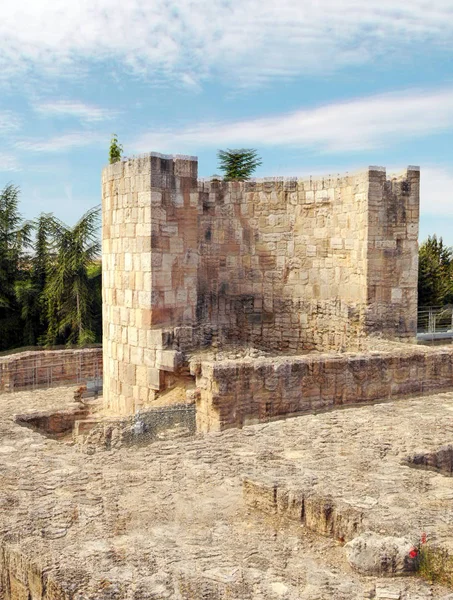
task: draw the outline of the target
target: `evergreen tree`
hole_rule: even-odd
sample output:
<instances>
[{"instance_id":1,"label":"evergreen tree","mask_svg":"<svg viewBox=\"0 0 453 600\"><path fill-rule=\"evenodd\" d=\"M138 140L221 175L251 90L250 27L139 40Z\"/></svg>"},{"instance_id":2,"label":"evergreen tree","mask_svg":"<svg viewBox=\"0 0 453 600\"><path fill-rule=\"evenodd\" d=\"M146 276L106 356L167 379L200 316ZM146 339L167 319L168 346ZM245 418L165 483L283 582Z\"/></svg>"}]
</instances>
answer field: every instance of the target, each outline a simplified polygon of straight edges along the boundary
<instances>
[{"instance_id":1,"label":"evergreen tree","mask_svg":"<svg viewBox=\"0 0 453 600\"><path fill-rule=\"evenodd\" d=\"M252 149L238 149L234 150L228 149L225 151L219 150L217 155L219 160L219 169L224 172L224 181L243 181L248 180L257 167L263 163L258 156L256 150Z\"/></svg>"},{"instance_id":2,"label":"evergreen tree","mask_svg":"<svg viewBox=\"0 0 453 600\"><path fill-rule=\"evenodd\" d=\"M18 209L19 189L9 183L0 193L0 351L27 345L65 343L82 345L102 338L102 301L101 284L100 243L98 237L100 208L89 210L73 228L69 228L51 214L43 214L33 222L24 222Z\"/></svg>"},{"instance_id":3,"label":"evergreen tree","mask_svg":"<svg viewBox=\"0 0 453 600\"><path fill-rule=\"evenodd\" d=\"M24 222L18 208L19 196L19 188L8 183L0 193L0 350L21 346L23 340L22 313L20 303L16 293L17 284L27 279L29 268L29 260L27 252L31 244L32 223Z\"/></svg>"},{"instance_id":4,"label":"evergreen tree","mask_svg":"<svg viewBox=\"0 0 453 600\"><path fill-rule=\"evenodd\" d=\"M49 214L42 214L33 223L33 228L35 232L35 238L33 246L33 255L30 260L29 271L26 278L16 282L15 291L17 300L21 308L21 317L23 322L24 344L28 346L39 344L47 329L46 308L44 300L44 293L48 272L50 268L52 258L50 248L50 229L53 217Z\"/></svg>"},{"instance_id":5,"label":"evergreen tree","mask_svg":"<svg viewBox=\"0 0 453 600\"><path fill-rule=\"evenodd\" d=\"M99 262L95 262L88 267L87 271L92 300L92 312L95 341L102 342L102 264L100 260Z\"/></svg>"},{"instance_id":6,"label":"evergreen tree","mask_svg":"<svg viewBox=\"0 0 453 600\"><path fill-rule=\"evenodd\" d=\"M113 134L111 140L109 152L109 160L110 164L112 164L120 161L121 159L123 148L118 142L118 138L116 134Z\"/></svg>"},{"instance_id":7,"label":"evergreen tree","mask_svg":"<svg viewBox=\"0 0 453 600\"><path fill-rule=\"evenodd\" d=\"M434 306L441 306L453 302L453 249L444 245L442 238L435 235L429 237L420 247L419 252L418 300L419 307Z\"/></svg>"}]
</instances>

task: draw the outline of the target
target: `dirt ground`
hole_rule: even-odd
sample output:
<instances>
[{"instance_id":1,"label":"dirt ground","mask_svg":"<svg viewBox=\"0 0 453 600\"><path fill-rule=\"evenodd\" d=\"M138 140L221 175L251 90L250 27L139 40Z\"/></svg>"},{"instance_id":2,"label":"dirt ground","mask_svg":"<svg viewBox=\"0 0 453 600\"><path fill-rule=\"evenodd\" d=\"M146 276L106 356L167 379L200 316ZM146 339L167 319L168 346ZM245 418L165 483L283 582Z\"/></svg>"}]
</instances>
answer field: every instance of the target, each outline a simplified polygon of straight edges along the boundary
<instances>
[{"instance_id":1,"label":"dirt ground","mask_svg":"<svg viewBox=\"0 0 453 600\"><path fill-rule=\"evenodd\" d=\"M68 405L75 389L70 387L0 395L0 544L5 552L19 556L22 570L33 562L33 569L51 579L56 592L42 598L192 600L210 599L361 600L365 598L413 600L451 599L452 590L436 587L416 577L389 579L362 576L350 570L342 544L297 525L249 508L243 500L243 477L278 481L281 486L302 486L320 495L327 494L363 511L370 528L399 534L422 531L448 546L453 540L453 478L432 471L412 469L400 463L404 457L415 452L432 450L453 441L453 392L305 416L218 433L84 455L73 444L54 440L14 423L14 414ZM6 571L12 565L4 558L1 596L7 597Z\"/></svg>"}]
</instances>

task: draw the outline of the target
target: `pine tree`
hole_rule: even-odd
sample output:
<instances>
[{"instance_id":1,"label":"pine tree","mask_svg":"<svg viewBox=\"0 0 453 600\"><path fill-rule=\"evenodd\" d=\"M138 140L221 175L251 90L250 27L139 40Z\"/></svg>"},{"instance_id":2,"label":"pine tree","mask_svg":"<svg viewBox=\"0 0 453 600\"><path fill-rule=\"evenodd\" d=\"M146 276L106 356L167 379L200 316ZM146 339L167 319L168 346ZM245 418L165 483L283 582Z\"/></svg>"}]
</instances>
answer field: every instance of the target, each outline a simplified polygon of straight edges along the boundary
<instances>
[{"instance_id":1,"label":"pine tree","mask_svg":"<svg viewBox=\"0 0 453 600\"><path fill-rule=\"evenodd\" d=\"M453 249L445 246L441 237L438 239L436 235L430 237L420 246L419 253L418 299L419 307L436 306L441 306L453 302Z\"/></svg>"},{"instance_id":2,"label":"pine tree","mask_svg":"<svg viewBox=\"0 0 453 600\"><path fill-rule=\"evenodd\" d=\"M29 260L27 256L27 252L31 244L32 223L24 222L18 208L19 196L19 188L9 183L0 193L0 349L8 349L22 345L24 330L22 320L20 301L16 293L18 283L26 280L28 273Z\"/></svg>"},{"instance_id":3,"label":"pine tree","mask_svg":"<svg viewBox=\"0 0 453 600\"><path fill-rule=\"evenodd\" d=\"M228 149L225 151L219 150L217 155L219 160L219 169L224 172L224 181L243 181L248 180L257 167L263 163L258 156L256 150L252 149L238 149L234 150Z\"/></svg>"},{"instance_id":4,"label":"pine tree","mask_svg":"<svg viewBox=\"0 0 453 600\"><path fill-rule=\"evenodd\" d=\"M40 343L47 329L46 308L44 298L44 292L48 273L50 269L52 258L50 245L51 227L53 216L49 214L41 214L33 223L33 228L35 232L35 238L33 246L33 256L31 257L28 278L16 282L15 293L21 308L21 313L24 329L24 344L28 346Z\"/></svg>"}]
</instances>

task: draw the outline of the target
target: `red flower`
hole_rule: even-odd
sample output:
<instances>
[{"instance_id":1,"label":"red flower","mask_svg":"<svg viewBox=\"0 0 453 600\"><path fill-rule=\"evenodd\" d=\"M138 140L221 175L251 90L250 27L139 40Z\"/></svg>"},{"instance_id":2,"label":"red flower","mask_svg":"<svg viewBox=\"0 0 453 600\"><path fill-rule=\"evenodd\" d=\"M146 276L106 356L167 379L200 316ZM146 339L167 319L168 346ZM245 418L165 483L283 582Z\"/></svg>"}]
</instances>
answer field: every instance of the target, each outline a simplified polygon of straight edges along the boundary
<instances>
[{"instance_id":1,"label":"red flower","mask_svg":"<svg viewBox=\"0 0 453 600\"><path fill-rule=\"evenodd\" d=\"M412 559L416 558L418 554L418 552L416 548L412 548L409 553L409 557Z\"/></svg>"},{"instance_id":2,"label":"red flower","mask_svg":"<svg viewBox=\"0 0 453 600\"><path fill-rule=\"evenodd\" d=\"M421 543L424 544L427 542L427 535L426 533L422 533L421 538Z\"/></svg>"}]
</instances>

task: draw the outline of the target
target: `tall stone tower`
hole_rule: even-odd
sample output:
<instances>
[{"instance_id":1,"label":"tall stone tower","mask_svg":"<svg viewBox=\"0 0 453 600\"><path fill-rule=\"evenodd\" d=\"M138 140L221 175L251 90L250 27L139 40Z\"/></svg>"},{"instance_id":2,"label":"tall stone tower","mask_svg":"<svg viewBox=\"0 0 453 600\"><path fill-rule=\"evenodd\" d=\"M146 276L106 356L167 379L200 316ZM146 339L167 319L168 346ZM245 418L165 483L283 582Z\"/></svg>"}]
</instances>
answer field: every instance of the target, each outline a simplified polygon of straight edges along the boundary
<instances>
[{"instance_id":1,"label":"tall stone tower","mask_svg":"<svg viewBox=\"0 0 453 600\"><path fill-rule=\"evenodd\" d=\"M198 255L197 238L198 197L197 182L197 159L189 157L176 157L151 154L140 158L118 162L105 168L102 175L103 221L103 329L104 365L104 401L106 406L117 413L130 414L153 397L154 391L160 389L162 373L176 369L179 353L167 348L164 330L166 326L194 325L196 315Z\"/></svg>"}]
</instances>

